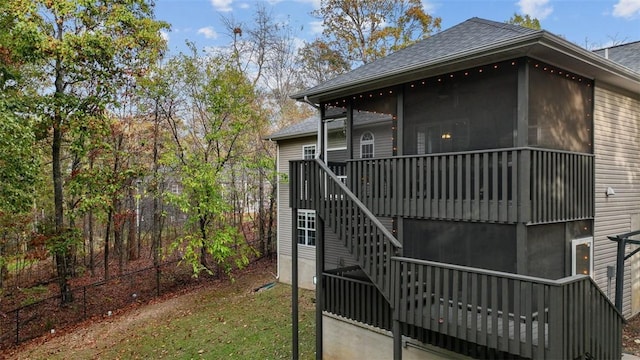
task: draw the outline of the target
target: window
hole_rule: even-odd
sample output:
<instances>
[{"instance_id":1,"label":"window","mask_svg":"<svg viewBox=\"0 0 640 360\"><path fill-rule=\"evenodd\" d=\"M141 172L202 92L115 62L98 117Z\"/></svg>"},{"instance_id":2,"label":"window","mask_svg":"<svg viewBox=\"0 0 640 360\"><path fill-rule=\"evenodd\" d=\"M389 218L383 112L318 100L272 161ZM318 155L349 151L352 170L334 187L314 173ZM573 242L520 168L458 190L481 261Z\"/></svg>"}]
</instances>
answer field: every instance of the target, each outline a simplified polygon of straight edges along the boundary
<instances>
[{"instance_id":1,"label":"window","mask_svg":"<svg viewBox=\"0 0 640 360\"><path fill-rule=\"evenodd\" d=\"M311 160L315 158L316 149L316 145L315 144L313 145L303 145L303 159L306 160Z\"/></svg>"},{"instance_id":2,"label":"window","mask_svg":"<svg viewBox=\"0 0 640 360\"><path fill-rule=\"evenodd\" d=\"M316 233L315 222L315 210L298 210L297 220L298 240L298 244L306 245L311 246L315 246Z\"/></svg>"},{"instance_id":3,"label":"window","mask_svg":"<svg viewBox=\"0 0 640 360\"><path fill-rule=\"evenodd\" d=\"M374 156L374 137L372 133L370 132L366 132L362 134L360 144L361 156L359 157L364 158L373 158Z\"/></svg>"},{"instance_id":4,"label":"window","mask_svg":"<svg viewBox=\"0 0 640 360\"><path fill-rule=\"evenodd\" d=\"M180 195L181 192L180 185L176 183L173 183L171 186L171 191L173 194Z\"/></svg>"}]
</instances>

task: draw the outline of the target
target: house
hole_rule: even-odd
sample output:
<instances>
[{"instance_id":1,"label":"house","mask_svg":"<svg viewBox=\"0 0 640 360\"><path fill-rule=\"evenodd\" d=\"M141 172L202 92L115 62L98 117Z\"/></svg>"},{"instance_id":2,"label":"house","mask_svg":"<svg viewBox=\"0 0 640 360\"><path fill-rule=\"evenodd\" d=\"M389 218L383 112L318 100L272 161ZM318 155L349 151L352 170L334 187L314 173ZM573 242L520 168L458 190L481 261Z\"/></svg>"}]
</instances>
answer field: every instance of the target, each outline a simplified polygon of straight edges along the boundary
<instances>
[{"instance_id":1,"label":"house","mask_svg":"<svg viewBox=\"0 0 640 360\"><path fill-rule=\"evenodd\" d=\"M320 115L271 136L278 144L278 168L288 176L279 186L279 279L316 289L318 310L316 327L318 358L447 358L458 357L541 358L620 358L622 319L640 312L640 282L637 278L640 256L631 257L627 262L622 309L616 309L612 301L617 245L606 237L640 229L640 65L636 43L591 52L550 33L477 18L472 18L425 40L293 96L318 107ZM297 320L294 289L294 351Z\"/></svg>"}]
</instances>

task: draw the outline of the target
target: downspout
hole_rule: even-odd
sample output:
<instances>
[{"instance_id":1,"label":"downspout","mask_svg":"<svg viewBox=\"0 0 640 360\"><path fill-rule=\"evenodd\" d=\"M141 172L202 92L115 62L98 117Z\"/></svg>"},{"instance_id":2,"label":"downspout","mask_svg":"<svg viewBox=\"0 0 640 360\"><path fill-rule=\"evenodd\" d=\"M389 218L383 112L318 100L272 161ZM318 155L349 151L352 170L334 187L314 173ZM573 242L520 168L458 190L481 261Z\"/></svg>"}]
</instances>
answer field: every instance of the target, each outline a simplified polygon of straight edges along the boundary
<instances>
[{"instance_id":1,"label":"downspout","mask_svg":"<svg viewBox=\"0 0 640 360\"><path fill-rule=\"evenodd\" d=\"M280 146L276 141L276 186L277 190L276 191L276 202L278 205L281 204L280 199L280 175L279 177L280 171ZM280 215L281 217L280 211L277 211L276 219L277 223L276 227L277 237L277 254L281 254L279 237L281 233L281 222ZM280 256L277 256L277 271L276 280L280 281Z\"/></svg>"},{"instance_id":2,"label":"downspout","mask_svg":"<svg viewBox=\"0 0 640 360\"><path fill-rule=\"evenodd\" d=\"M322 138L321 134L322 134L323 131L322 126L322 114L320 111L320 118L318 124L317 130L316 149L319 149L317 150L323 149L321 142ZM319 105L314 103L309 100L307 96L304 96L303 100L301 101L311 106L317 110L321 111L321 107ZM316 159L320 159L322 158L321 154L324 152L320 151L316 151L315 157Z\"/></svg>"},{"instance_id":3,"label":"downspout","mask_svg":"<svg viewBox=\"0 0 640 360\"><path fill-rule=\"evenodd\" d=\"M322 312L324 307L323 300L323 285L324 281L322 276L324 269L324 221L317 217L316 220L318 236L316 240L316 274L315 278L316 314L316 360L322 360L323 354L323 333ZM319 110L319 115L317 139L317 144L315 158L320 159L326 163L323 155L325 151L324 146L324 139L323 112L320 106L313 103L305 95L304 102Z\"/></svg>"}]
</instances>

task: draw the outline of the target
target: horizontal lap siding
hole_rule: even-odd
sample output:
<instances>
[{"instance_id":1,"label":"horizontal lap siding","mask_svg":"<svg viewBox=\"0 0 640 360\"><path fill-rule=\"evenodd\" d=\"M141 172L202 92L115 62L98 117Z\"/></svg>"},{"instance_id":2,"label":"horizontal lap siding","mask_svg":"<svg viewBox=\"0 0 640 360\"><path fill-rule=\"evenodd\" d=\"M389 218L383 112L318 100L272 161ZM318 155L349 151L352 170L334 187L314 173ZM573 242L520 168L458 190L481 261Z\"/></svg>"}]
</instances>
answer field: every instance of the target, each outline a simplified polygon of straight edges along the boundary
<instances>
[{"instance_id":1,"label":"horizontal lap siding","mask_svg":"<svg viewBox=\"0 0 640 360\"><path fill-rule=\"evenodd\" d=\"M289 182L287 181L289 174L289 160L302 160L302 149L303 145L312 145L316 144L316 136L289 140L283 140L278 142L279 156L277 165L279 174L278 191L278 235L279 255L291 256L292 232L292 227L291 220L292 214L289 205ZM299 246L299 258L306 259L315 260L315 248L307 246Z\"/></svg>"},{"instance_id":2,"label":"horizontal lap siding","mask_svg":"<svg viewBox=\"0 0 640 360\"><path fill-rule=\"evenodd\" d=\"M596 156L595 175L595 222L594 229L595 245L594 254L595 280L602 289L607 289L606 266L616 266L616 244L608 239L607 236L622 234L636 229L631 229L631 215L640 213L640 101L637 93L635 99L606 88L596 87L594 109L594 151ZM627 317L631 316L630 268L628 263L625 269L625 290L623 302L623 314ZM606 187L612 187L615 191L615 196L605 197Z\"/></svg>"},{"instance_id":3,"label":"horizontal lap siding","mask_svg":"<svg viewBox=\"0 0 640 360\"><path fill-rule=\"evenodd\" d=\"M371 132L374 137L374 157L378 158L383 157L389 157L393 156L392 122L375 125L370 125L354 128L352 134L353 158L358 159L360 158L360 143L362 134L366 132Z\"/></svg>"}]
</instances>

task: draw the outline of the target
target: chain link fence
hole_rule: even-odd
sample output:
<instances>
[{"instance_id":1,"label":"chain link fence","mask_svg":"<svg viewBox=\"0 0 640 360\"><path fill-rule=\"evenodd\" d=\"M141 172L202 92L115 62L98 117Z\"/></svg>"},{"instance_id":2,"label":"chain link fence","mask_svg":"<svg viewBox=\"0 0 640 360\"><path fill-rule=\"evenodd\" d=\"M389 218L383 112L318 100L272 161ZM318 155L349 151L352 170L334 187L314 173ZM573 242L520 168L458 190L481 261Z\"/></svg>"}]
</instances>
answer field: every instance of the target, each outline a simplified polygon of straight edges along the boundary
<instances>
[{"instance_id":1,"label":"chain link fence","mask_svg":"<svg viewBox=\"0 0 640 360\"><path fill-rule=\"evenodd\" d=\"M187 265L181 265L176 261L172 261L142 269L88 285L71 289L73 299L71 303L62 304L60 295L54 296L5 312L0 312L0 350L80 322L95 316L109 317L117 310L136 302L145 302L157 296L191 286L200 281L192 276L192 269Z\"/></svg>"}]
</instances>

